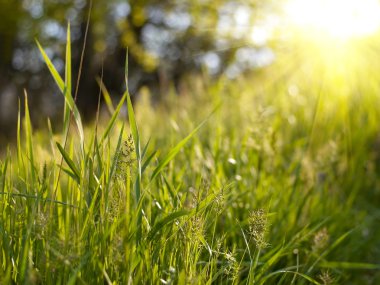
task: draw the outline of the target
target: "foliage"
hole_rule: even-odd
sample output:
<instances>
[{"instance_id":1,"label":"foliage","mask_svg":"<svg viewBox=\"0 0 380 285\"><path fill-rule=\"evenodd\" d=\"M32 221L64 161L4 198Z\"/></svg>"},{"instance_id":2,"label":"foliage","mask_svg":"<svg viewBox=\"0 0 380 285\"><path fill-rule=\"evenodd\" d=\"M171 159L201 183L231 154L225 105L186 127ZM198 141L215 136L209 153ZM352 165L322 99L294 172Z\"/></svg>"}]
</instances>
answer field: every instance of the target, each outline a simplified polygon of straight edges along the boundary
<instances>
[{"instance_id":1,"label":"foliage","mask_svg":"<svg viewBox=\"0 0 380 285\"><path fill-rule=\"evenodd\" d=\"M168 90L174 86L179 94L183 92L184 84L192 74L207 71L214 76L219 75L231 68L235 71L243 72L256 67L254 61L238 60L236 53L242 48L245 53L259 53L268 47L256 46L249 41L249 35L253 28L253 23L257 17L256 1L227 0L209 1L107 0L70 0L54 1L32 0L13 1L1 0L0 23L0 37L2 41L0 48L0 145L3 145L3 136L15 137L14 128L8 128L9 124L16 125L17 117L17 98L24 88L28 89L31 108L38 110L32 116L32 121L36 127L46 124L44 118L48 116L58 127L64 103L62 99L50 95L59 93L39 58L39 51L34 40L36 36L45 47L47 53L59 73L64 73L65 64L62 60L65 50L63 45L66 40L65 26L68 21L71 25L73 50L72 56L73 74L77 78L84 39L86 34L86 49L80 87L76 102L84 120L92 120L96 112L97 100L97 85L95 79L104 71L103 81L108 88L111 98L118 99L117 94L123 93L124 51L127 46L129 51L131 71L129 85L132 94L137 93L142 86L147 86L152 93L155 101L160 100ZM86 24L90 13L89 26L87 31ZM244 17L238 17L239 12L243 11Z\"/></svg>"},{"instance_id":2,"label":"foliage","mask_svg":"<svg viewBox=\"0 0 380 285\"><path fill-rule=\"evenodd\" d=\"M378 259L380 230L377 226L380 212L376 204L380 197L378 178L380 149L378 143L380 111L374 107L380 100L376 79L370 77L343 96L336 96L341 89L336 78L327 78L323 88L311 82L308 72L298 72L289 80L277 80L274 84L265 73L256 79L229 81L223 78L214 82L193 76L193 88L186 96L178 97L169 92L165 103L153 111L148 100L141 99L133 110L128 90L107 121L83 129L68 87L71 72L68 66L65 81L48 65L66 100L67 108L75 114L61 135L53 133L33 133L26 99L23 125L19 114L17 149L10 149L0 165L0 283L53 284L210 284L215 283L286 284L375 284L380 280ZM129 129L120 115L124 101L127 101Z\"/></svg>"}]
</instances>

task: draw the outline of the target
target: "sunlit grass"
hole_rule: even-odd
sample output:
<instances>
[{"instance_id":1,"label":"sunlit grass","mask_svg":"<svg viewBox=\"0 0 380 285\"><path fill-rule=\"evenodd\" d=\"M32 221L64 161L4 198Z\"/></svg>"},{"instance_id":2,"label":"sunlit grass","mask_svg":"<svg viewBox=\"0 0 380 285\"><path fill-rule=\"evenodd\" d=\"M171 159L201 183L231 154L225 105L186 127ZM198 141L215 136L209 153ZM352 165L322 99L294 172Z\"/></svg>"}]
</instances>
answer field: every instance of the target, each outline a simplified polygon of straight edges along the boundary
<instances>
[{"instance_id":1,"label":"sunlit grass","mask_svg":"<svg viewBox=\"0 0 380 285\"><path fill-rule=\"evenodd\" d=\"M172 91L155 111L146 100L137 100L134 110L127 90L116 107L107 97L106 86L100 84L110 111L109 117L98 125L83 129L70 90L70 65L66 66L66 79L62 79L45 56L45 60L66 101L66 108L75 114L70 128L70 116L65 113L62 133L56 132L53 125L47 133L34 134L25 99L25 117L19 119L17 144L0 163L0 283L49 284L338 284L375 284L380 281L378 257L380 253L379 208L379 145L380 95L377 76L359 76L353 81L345 81L364 68L333 71L320 61L311 59L305 54L298 54L300 60L285 58L271 69L252 79L241 77L232 82L223 78L212 82L193 76L188 96L178 97ZM122 108L128 108L128 122L119 115ZM69 37L66 51L71 53Z\"/></svg>"}]
</instances>

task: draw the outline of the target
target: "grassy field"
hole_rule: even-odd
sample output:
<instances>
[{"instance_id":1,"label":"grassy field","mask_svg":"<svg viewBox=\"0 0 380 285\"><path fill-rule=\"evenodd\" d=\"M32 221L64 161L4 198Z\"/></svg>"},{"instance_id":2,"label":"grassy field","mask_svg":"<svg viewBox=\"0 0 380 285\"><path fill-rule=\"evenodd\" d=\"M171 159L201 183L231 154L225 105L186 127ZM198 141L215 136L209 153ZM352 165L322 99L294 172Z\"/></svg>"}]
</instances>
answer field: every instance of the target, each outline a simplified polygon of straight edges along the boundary
<instances>
[{"instance_id":1,"label":"grassy field","mask_svg":"<svg viewBox=\"0 0 380 285\"><path fill-rule=\"evenodd\" d=\"M153 109L150 105L147 91L132 105L127 91L117 106L113 106L104 92L110 116L101 116L99 124L83 127L71 93L70 43L66 51L66 74L63 80L45 56L45 60L66 101L63 130L58 132L49 124L48 130L33 132L26 99L24 116L19 118L17 146L10 146L0 164L0 284L33 284L380 284L380 175L380 87L375 74L370 72L360 74L335 71L311 63L299 66L295 72L289 72L281 62L258 74L231 80L224 78L213 81L203 77L194 78L188 90L180 97L169 91L161 104ZM127 106L128 120L120 114Z\"/></svg>"}]
</instances>

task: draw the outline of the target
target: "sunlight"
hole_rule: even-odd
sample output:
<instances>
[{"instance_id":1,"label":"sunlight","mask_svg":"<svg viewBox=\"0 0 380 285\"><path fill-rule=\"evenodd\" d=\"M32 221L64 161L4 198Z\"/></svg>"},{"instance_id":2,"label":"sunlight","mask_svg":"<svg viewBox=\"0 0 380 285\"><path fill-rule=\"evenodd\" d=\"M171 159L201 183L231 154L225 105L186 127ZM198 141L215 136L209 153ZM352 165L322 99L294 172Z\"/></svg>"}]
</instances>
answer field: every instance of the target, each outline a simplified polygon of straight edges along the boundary
<instances>
[{"instance_id":1,"label":"sunlight","mask_svg":"<svg viewBox=\"0 0 380 285\"><path fill-rule=\"evenodd\" d=\"M284 9L285 16L292 26L300 30L309 34L333 38L340 40L345 40L355 38L360 38L372 35L380 29L380 3L376 0L313 0L309 1L301 0L289 0Z\"/></svg>"}]
</instances>

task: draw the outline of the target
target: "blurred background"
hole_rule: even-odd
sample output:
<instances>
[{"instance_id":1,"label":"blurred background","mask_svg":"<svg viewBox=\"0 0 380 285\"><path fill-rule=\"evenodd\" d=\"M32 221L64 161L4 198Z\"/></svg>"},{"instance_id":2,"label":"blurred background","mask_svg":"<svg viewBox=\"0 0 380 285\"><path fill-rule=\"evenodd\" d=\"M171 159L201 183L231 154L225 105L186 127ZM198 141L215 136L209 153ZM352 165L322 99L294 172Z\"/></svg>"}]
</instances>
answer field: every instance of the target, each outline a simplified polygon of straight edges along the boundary
<instances>
[{"instance_id":1,"label":"blurred background","mask_svg":"<svg viewBox=\"0 0 380 285\"><path fill-rule=\"evenodd\" d=\"M377 0L353 1L310 1L210 0L95 0L92 5L82 73L77 101L78 106L85 120L91 120L96 110L99 88L96 79L104 72L103 80L115 102L125 89L124 72L126 49L129 48L129 90L135 99L143 87L149 91L153 104L161 100L169 91L180 95L187 93L196 77L211 80L223 77L228 81L243 76L254 76L281 59L282 67L270 75L277 78L291 75L307 60L317 62L325 61L335 68L347 69L342 63L355 59L361 64L364 60L371 61L371 56L378 52L376 32L380 24L380 6ZM74 73L73 82L77 78L87 21L91 6L89 0L22 0L16 1L0 0L0 143L15 136L18 107L18 100L23 98L23 88L27 90L32 111L32 117L35 127L46 125L46 117L59 122L62 116L63 99L41 58L35 39L42 44L59 72L64 73L64 58L67 23L71 23L72 39L72 62ZM347 45L347 39L372 34L371 45L359 45L361 50L354 56L341 56L348 51L341 47ZM301 33L303 40L291 41ZM340 63L336 61L337 57L341 59Z\"/></svg>"},{"instance_id":2,"label":"blurred background","mask_svg":"<svg viewBox=\"0 0 380 285\"><path fill-rule=\"evenodd\" d=\"M272 63L275 57L268 38L276 24L275 5L266 0L264 6L260 1L196 0L189 1L167 0L95 0L92 6L81 80L78 94L77 103L85 120L91 120L95 113L98 99L99 87L96 81L104 69L104 83L116 101L125 89L124 72L126 49L129 48L129 88L132 96L137 97L140 89L145 86L149 90L153 103L158 101L171 90L180 95L192 86L189 77L204 76L210 79L225 76L232 79L244 73L262 68ZM4 141L14 136L18 110L18 100L23 98L23 88L27 90L32 111L32 118L36 127L46 124L46 118L56 121L62 117L63 99L41 58L35 39L41 43L59 72L64 73L65 46L67 23L71 23L72 43L72 62L74 73L73 80L77 78L87 19L90 9L90 0L28 0L16 1L0 0L0 140ZM270 18L266 10L271 10Z\"/></svg>"}]
</instances>

